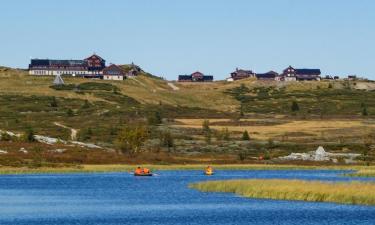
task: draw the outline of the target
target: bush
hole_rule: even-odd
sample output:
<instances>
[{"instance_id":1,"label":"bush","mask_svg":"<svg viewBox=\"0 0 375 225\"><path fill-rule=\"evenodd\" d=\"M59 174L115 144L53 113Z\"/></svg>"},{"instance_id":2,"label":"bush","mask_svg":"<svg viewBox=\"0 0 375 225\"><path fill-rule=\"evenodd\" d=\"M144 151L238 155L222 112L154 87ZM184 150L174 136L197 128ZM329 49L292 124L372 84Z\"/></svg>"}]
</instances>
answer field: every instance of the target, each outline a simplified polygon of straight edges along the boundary
<instances>
[{"instance_id":1,"label":"bush","mask_svg":"<svg viewBox=\"0 0 375 225\"><path fill-rule=\"evenodd\" d=\"M74 114L73 110L69 108L66 113L68 117L73 117L74 115Z\"/></svg>"},{"instance_id":2,"label":"bush","mask_svg":"<svg viewBox=\"0 0 375 225\"><path fill-rule=\"evenodd\" d=\"M58 107L57 101L55 97L53 96L51 99L50 106L53 107Z\"/></svg>"},{"instance_id":3,"label":"bush","mask_svg":"<svg viewBox=\"0 0 375 225\"><path fill-rule=\"evenodd\" d=\"M154 112L149 115L148 114L147 120L149 125L153 126L154 125L158 125L162 124L162 120L161 113L158 111L156 111Z\"/></svg>"},{"instance_id":4,"label":"bush","mask_svg":"<svg viewBox=\"0 0 375 225\"><path fill-rule=\"evenodd\" d=\"M170 131L168 131L170 130L164 131L160 133L159 142L160 140L160 146L163 147L167 147L169 151L170 149L170 148L174 147L174 139Z\"/></svg>"},{"instance_id":5,"label":"bush","mask_svg":"<svg viewBox=\"0 0 375 225\"><path fill-rule=\"evenodd\" d=\"M138 124L133 125L129 124L130 125L125 125L119 133L117 137L116 144L118 148L119 148L121 152L129 154L135 154L140 152L141 148L148 137L148 130L145 126Z\"/></svg>"},{"instance_id":6,"label":"bush","mask_svg":"<svg viewBox=\"0 0 375 225\"><path fill-rule=\"evenodd\" d=\"M12 141L13 139L13 137L6 132L1 132L0 136L0 140L3 141Z\"/></svg>"},{"instance_id":7,"label":"bush","mask_svg":"<svg viewBox=\"0 0 375 225\"><path fill-rule=\"evenodd\" d=\"M292 112L296 112L299 111L300 108L299 107L298 103L295 101L293 101L291 106L291 110Z\"/></svg>"},{"instance_id":8,"label":"bush","mask_svg":"<svg viewBox=\"0 0 375 225\"><path fill-rule=\"evenodd\" d=\"M34 136L35 135L33 130L32 128L28 128L25 132L23 137L24 141L29 142L35 142L36 140Z\"/></svg>"}]
</instances>

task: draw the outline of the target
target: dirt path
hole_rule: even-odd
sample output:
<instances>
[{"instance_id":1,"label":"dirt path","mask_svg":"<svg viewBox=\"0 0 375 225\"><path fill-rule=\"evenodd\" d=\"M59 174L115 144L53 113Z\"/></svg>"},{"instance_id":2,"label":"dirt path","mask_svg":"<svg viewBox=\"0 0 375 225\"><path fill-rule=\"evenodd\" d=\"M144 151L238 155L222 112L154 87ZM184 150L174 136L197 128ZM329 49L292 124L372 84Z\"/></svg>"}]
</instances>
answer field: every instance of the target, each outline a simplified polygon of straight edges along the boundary
<instances>
[{"instance_id":1,"label":"dirt path","mask_svg":"<svg viewBox=\"0 0 375 225\"><path fill-rule=\"evenodd\" d=\"M172 83L168 83L170 82L167 83L168 85L169 86L175 91L178 91L180 88L176 86Z\"/></svg>"},{"instance_id":2,"label":"dirt path","mask_svg":"<svg viewBox=\"0 0 375 225\"><path fill-rule=\"evenodd\" d=\"M72 141L76 140L77 136L78 130L77 130L73 128L71 128L57 122L54 122L55 125L66 129L70 129L71 131L71 139Z\"/></svg>"}]
</instances>

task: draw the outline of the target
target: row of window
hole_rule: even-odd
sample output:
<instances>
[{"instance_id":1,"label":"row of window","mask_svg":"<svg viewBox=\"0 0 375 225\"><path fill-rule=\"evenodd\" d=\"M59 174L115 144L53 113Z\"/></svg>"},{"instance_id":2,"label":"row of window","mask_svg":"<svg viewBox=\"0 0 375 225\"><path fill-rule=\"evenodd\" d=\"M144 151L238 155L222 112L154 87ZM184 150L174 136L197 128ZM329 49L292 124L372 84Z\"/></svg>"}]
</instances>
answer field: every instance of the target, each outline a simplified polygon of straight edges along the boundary
<instances>
[{"instance_id":1,"label":"row of window","mask_svg":"<svg viewBox=\"0 0 375 225\"><path fill-rule=\"evenodd\" d=\"M81 71L58 71L42 70L35 70L34 69L33 74L38 75L52 75L56 74L60 75L69 74L84 75L89 74L97 74L97 72Z\"/></svg>"}]
</instances>

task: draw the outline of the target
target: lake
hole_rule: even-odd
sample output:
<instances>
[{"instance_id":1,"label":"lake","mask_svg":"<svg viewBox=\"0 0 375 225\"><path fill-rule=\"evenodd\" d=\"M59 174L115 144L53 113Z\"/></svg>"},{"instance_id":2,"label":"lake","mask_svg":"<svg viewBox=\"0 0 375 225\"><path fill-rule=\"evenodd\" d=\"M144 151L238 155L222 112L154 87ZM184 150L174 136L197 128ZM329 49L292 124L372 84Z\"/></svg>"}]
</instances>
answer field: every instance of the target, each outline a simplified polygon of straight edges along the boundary
<instances>
[{"instance_id":1,"label":"lake","mask_svg":"<svg viewBox=\"0 0 375 225\"><path fill-rule=\"evenodd\" d=\"M229 193L203 193L187 188L188 183L208 180L250 178L268 178L322 180L326 181L375 180L366 178L351 178L341 176L342 171L293 171L217 171L216 175L211 177L204 176L201 171L159 171L158 176L150 177L135 177L127 173L66 174L36 175L6 175L0 176L0 225L123 225L127 224L168 225L186 224L191 225L216 225L220 224L231 225L253 224L260 225L270 224L277 225L319 225L330 224L344 225L375 224L375 207L343 205L330 203L315 203L292 201L283 201L243 198Z\"/></svg>"}]
</instances>

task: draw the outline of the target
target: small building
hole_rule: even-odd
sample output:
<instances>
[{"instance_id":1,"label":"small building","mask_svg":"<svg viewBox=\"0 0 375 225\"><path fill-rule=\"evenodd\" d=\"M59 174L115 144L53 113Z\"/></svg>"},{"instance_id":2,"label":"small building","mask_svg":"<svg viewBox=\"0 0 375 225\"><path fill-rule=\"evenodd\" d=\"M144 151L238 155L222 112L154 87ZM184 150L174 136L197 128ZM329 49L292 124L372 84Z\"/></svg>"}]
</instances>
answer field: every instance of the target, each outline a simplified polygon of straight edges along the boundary
<instances>
[{"instance_id":1,"label":"small building","mask_svg":"<svg viewBox=\"0 0 375 225\"><path fill-rule=\"evenodd\" d=\"M254 77L256 76L254 72L251 70L245 70L236 68L236 70L230 74L232 79L234 80L238 80L247 78Z\"/></svg>"},{"instance_id":2,"label":"small building","mask_svg":"<svg viewBox=\"0 0 375 225\"><path fill-rule=\"evenodd\" d=\"M277 72L273 71L270 71L266 73L262 73L256 74L256 78L259 80L275 81L279 75Z\"/></svg>"},{"instance_id":3,"label":"small building","mask_svg":"<svg viewBox=\"0 0 375 225\"><path fill-rule=\"evenodd\" d=\"M357 76L355 75L348 75L347 79L350 80L357 80Z\"/></svg>"},{"instance_id":4,"label":"small building","mask_svg":"<svg viewBox=\"0 0 375 225\"><path fill-rule=\"evenodd\" d=\"M309 80L320 80L320 77L321 73L320 69L295 69L291 66L290 66L284 70L282 76L283 74L283 80L286 81L291 81L296 80L300 81Z\"/></svg>"},{"instance_id":5,"label":"small building","mask_svg":"<svg viewBox=\"0 0 375 225\"><path fill-rule=\"evenodd\" d=\"M126 79L126 75L122 68L121 67L114 64L111 64L111 65L103 69L103 80L122 80Z\"/></svg>"},{"instance_id":6,"label":"small building","mask_svg":"<svg viewBox=\"0 0 375 225\"><path fill-rule=\"evenodd\" d=\"M190 75L179 75L178 80L180 82L212 82L213 80L213 76L211 75L205 75L202 73L198 71L196 72L195 72Z\"/></svg>"}]
</instances>

